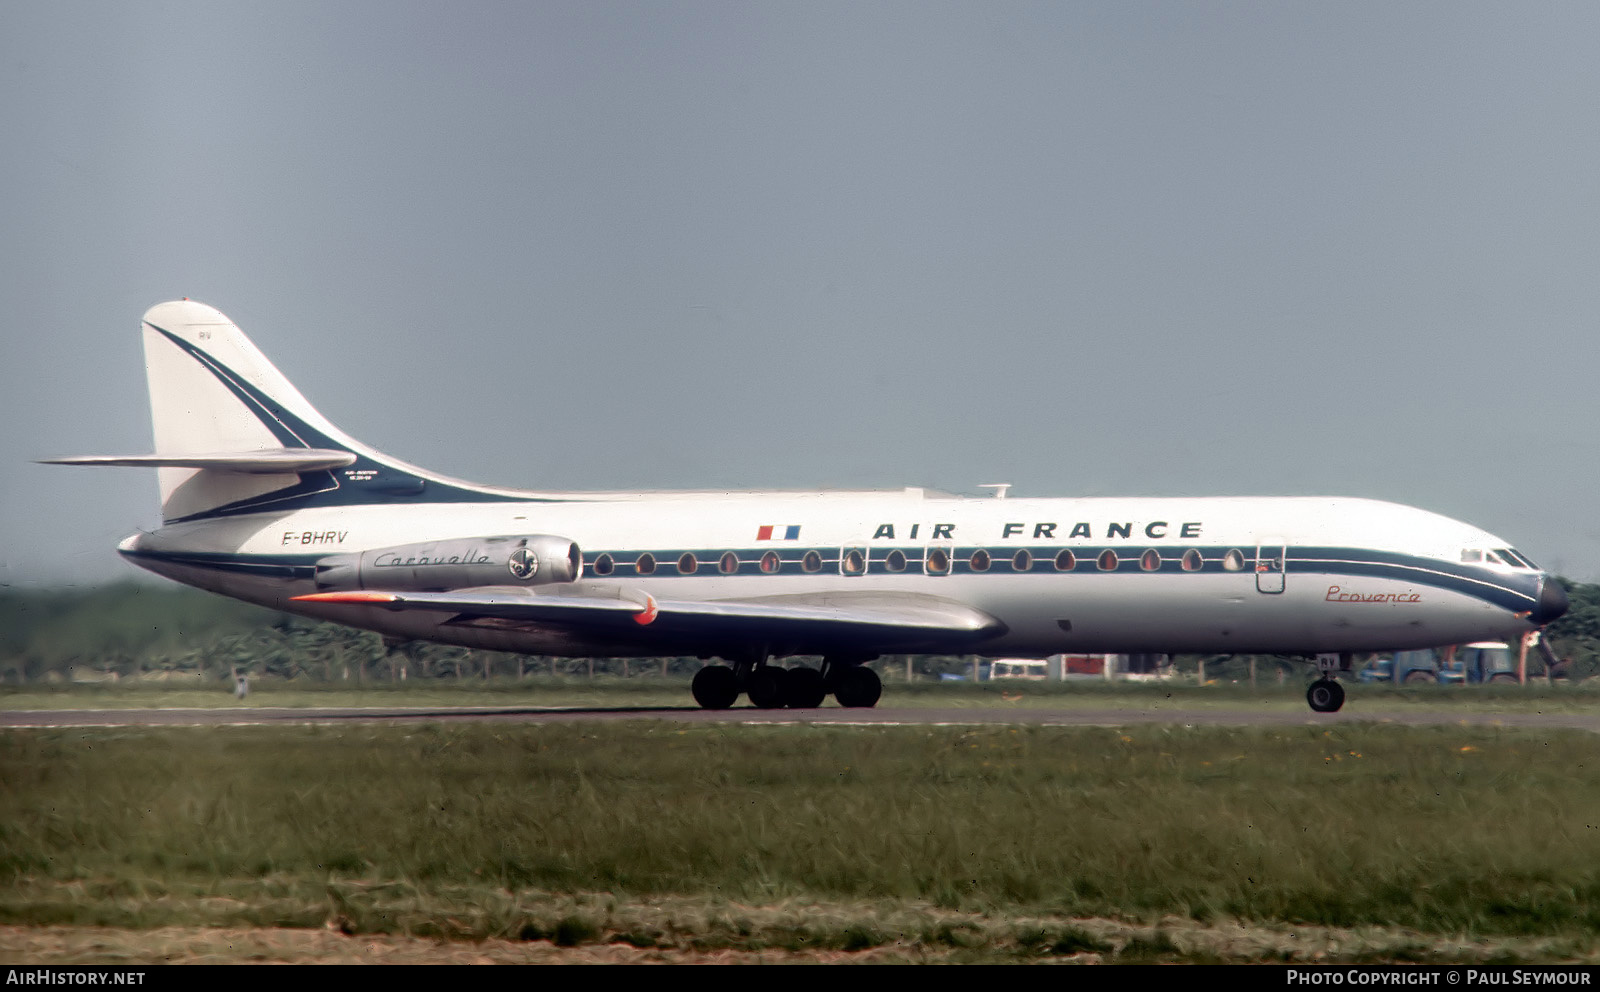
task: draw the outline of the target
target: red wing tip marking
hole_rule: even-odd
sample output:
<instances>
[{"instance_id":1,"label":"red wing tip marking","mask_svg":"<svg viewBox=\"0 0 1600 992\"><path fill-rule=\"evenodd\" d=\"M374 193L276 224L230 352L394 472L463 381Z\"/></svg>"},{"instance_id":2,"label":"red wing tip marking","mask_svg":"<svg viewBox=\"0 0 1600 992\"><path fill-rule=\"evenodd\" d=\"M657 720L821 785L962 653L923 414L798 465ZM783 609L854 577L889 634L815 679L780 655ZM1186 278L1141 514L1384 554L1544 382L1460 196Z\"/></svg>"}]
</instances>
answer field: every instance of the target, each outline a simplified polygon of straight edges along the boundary
<instances>
[{"instance_id":1,"label":"red wing tip marking","mask_svg":"<svg viewBox=\"0 0 1600 992\"><path fill-rule=\"evenodd\" d=\"M632 617L635 622L641 625L647 625L653 622L658 616L658 607L656 602L653 597L647 594L646 597L647 602L643 610Z\"/></svg>"},{"instance_id":2,"label":"red wing tip marking","mask_svg":"<svg viewBox=\"0 0 1600 992\"><path fill-rule=\"evenodd\" d=\"M349 592L333 592L310 594L292 597L293 601L300 601L322 603L366 604L386 604L396 602L398 597L392 593L363 591L351 591Z\"/></svg>"}]
</instances>

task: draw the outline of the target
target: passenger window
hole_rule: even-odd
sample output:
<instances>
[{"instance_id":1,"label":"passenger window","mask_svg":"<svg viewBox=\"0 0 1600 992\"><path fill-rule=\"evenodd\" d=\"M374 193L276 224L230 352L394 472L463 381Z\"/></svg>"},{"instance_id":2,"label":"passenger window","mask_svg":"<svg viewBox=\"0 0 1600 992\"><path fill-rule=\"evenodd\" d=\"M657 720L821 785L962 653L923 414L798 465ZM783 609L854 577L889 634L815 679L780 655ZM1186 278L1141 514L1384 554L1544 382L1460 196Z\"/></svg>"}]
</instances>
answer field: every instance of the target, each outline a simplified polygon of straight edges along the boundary
<instances>
[{"instance_id":1,"label":"passenger window","mask_svg":"<svg viewBox=\"0 0 1600 992\"><path fill-rule=\"evenodd\" d=\"M985 572L990 568L991 560L989 553L981 548L972 552L969 558L969 566L973 572Z\"/></svg>"},{"instance_id":2,"label":"passenger window","mask_svg":"<svg viewBox=\"0 0 1600 992\"><path fill-rule=\"evenodd\" d=\"M1141 569L1145 571L1157 571L1161 566L1161 556L1156 550L1151 549L1144 552L1140 560Z\"/></svg>"},{"instance_id":3,"label":"passenger window","mask_svg":"<svg viewBox=\"0 0 1600 992\"><path fill-rule=\"evenodd\" d=\"M655 571L656 563L654 557L649 553L643 553L638 556L635 563L636 573L642 575L647 575L651 574Z\"/></svg>"},{"instance_id":4,"label":"passenger window","mask_svg":"<svg viewBox=\"0 0 1600 992\"><path fill-rule=\"evenodd\" d=\"M1075 555L1069 550L1063 550L1056 555L1055 562L1055 568L1059 571L1070 571L1074 569L1076 564Z\"/></svg>"},{"instance_id":5,"label":"passenger window","mask_svg":"<svg viewBox=\"0 0 1600 992\"><path fill-rule=\"evenodd\" d=\"M802 567L805 572L810 573L814 573L819 572L822 568L823 563L820 555L817 551L813 550L807 552L802 559Z\"/></svg>"},{"instance_id":6,"label":"passenger window","mask_svg":"<svg viewBox=\"0 0 1600 992\"><path fill-rule=\"evenodd\" d=\"M1184 554L1182 560L1182 566L1185 571L1199 571L1203 566L1203 560L1200 552L1196 549L1189 549Z\"/></svg>"},{"instance_id":7,"label":"passenger window","mask_svg":"<svg viewBox=\"0 0 1600 992\"><path fill-rule=\"evenodd\" d=\"M1119 562L1117 554L1114 550L1108 549L1101 553L1098 559L1098 568L1103 571L1114 571L1118 566Z\"/></svg>"},{"instance_id":8,"label":"passenger window","mask_svg":"<svg viewBox=\"0 0 1600 992\"><path fill-rule=\"evenodd\" d=\"M678 561L677 566L678 571L682 574L692 574L696 572L698 567L697 559L693 553L685 552Z\"/></svg>"},{"instance_id":9,"label":"passenger window","mask_svg":"<svg viewBox=\"0 0 1600 992\"><path fill-rule=\"evenodd\" d=\"M614 561L612 557L609 553L603 553L596 558L592 566L594 573L599 576L608 576L612 574L614 570Z\"/></svg>"},{"instance_id":10,"label":"passenger window","mask_svg":"<svg viewBox=\"0 0 1600 992\"><path fill-rule=\"evenodd\" d=\"M1032 556L1025 548L1016 552L1012 560L1012 567L1014 572L1027 572L1031 570L1032 566Z\"/></svg>"},{"instance_id":11,"label":"passenger window","mask_svg":"<svg viewBox=\"0 0 1600 992\"><path fill-rule=\"evenodd\" d=\"M845 550L841 560L841 571L848 575L859 575L864 573L866 569L865 556L861 550L853 548Z\"/></svg>"},{"instance_id":12,"label":"passenger window","mask_svg":"<svg viewBox=\"0 0 1600 992\"><path fill-rule=\"evenodd\" d=\"M761 572L769 574L777 572L780 565L780 560L776 551L767 551L762 557L760 561Z\"/></svg>"},{"instance_id":13,"label":"passenger window","mask_svg":"<svg viewBox=\"0 0 1600 992\"><path fill-rule=\"evenodd\" d=\"M892 549L885 558L885 566L888 571L897 573L905 571L907 563L904 553L898 549Z\"/></svg>"},{"instance_id":14,"label":"passenger window","mask_svg":"<svg viewBox=\"0 0 1600 992\"><path fill-rule=\"evenodd\" d=\"M931 548L926 551L925 560L925 571L929 574L937 575L949 573L950 568L950 557L948 551L941 548Z\"/></svg>"},{"instance_id":15,"label":"passenger window","mask_svg":"<svg viewBox=\"0 0 1600 992\"><path fill-rule=\"evenodd\" d=\"M738 571L739 565L739 561L737 555L732 552L726 552L721 558L719 562L719 571L724 574L734 574Z\"/></svg>"},{"instance_id":16,"label":"passenger window","mask_svg":"<svg viewBox=\"0 0 1600 992\"><path fill-rule=\"evenodd\" d=\"M1235 549L1230 549L1225 555L1223 559L1223 566L1225 570L1232 571L1239 571L1243 570L1245 562L1242 551Z\"/></svg>"}]
</instances>

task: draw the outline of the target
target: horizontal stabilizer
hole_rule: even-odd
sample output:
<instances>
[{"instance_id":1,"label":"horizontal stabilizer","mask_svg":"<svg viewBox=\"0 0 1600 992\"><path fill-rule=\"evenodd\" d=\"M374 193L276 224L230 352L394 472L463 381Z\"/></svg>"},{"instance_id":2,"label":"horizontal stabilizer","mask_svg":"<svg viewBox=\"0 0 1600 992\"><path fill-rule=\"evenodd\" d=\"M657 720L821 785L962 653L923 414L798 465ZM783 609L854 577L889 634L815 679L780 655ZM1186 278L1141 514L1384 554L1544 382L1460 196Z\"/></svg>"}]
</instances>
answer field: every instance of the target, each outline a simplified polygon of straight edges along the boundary
<instances>
[{"instance_id":1,"label":"horizontal stabilizer","mask_svg":"<svg viewBox=\"0 0 1600 992\"><path fill-rule=\"evenodd\" d=\"M177 467L246 474L274 474L301 473L343 467L354 463L358 457L351 452L327 449L285 448L228 453L83 456L41 460L42 464L151 467Z\"/></svg>"}]
</instances>

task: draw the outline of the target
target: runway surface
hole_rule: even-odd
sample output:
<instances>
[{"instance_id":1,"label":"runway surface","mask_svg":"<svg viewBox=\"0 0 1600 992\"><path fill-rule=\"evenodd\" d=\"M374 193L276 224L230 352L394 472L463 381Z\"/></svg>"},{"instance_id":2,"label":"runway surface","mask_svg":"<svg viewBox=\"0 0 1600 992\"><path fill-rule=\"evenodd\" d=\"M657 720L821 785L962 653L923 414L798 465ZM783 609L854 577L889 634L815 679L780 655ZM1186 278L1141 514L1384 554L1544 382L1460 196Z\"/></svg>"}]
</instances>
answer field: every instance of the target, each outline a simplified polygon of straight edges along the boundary
<instances>
[{"instance_id":1,"label":"runway surface","mask_svg":"<svg viewBox=\"0 0 1600 992\"><path fill-rule=\"evenodd\" d=\"M0 711L0 728L336 724L364 722L489 722L550 723L647 719L688 723L867 726L922 725L964 725L1121 726L1149 724L1236 726L1308 726L1366 722L1413 726L1434 725L1501 726L1511 728L1560 728L1600 731L1600 713L1484 713L1447 710L1363 713L1358 707L1332 714L1298 713L1250 708L1184 710L1177 707L1134 709L909 708L768 710L740 707L715 712L692 707L543 708L539 707L325 708L222 707L218 708Z\"/></svg>"}]
</instances>

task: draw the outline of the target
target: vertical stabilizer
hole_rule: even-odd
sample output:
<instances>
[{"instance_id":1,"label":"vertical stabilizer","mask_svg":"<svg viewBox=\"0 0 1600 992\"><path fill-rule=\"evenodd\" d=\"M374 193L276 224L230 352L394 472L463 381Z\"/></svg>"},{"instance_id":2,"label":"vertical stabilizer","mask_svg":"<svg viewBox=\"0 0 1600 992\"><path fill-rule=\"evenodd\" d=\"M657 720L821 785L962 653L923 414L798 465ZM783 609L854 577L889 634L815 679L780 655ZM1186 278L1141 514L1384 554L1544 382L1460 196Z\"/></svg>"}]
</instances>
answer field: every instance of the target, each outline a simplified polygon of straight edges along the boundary
<instances>
[{"instance_id":1,"label":"vertical stabilizer","mask_svg":"<svg viewBox=\"0 0 1600 992\"><path fill-rule=\"evenodd\" d=\"M154 454L81 456L47 460L59 464L157 467L164 522L175 523L204 517L393 502L475 502L517 500L541 497L478 486L432 474L361 445L324 418L232 322L217 309L188 299L156 305L145 314L142 328L155 448Z\"/></svg>"},{"instance_id":2,"label":"vertical stabilizer","mask_svg":"<svg viewBox=\"0 0 1600 992\"><path fill-rule=\"evenodd\" d=\"M228 317L209 305L187 300L159 304L145 313L142 327L156 456L175 457L221 453L276 452L288 449L329 447L329 441L349 443L347 438L321 416ZM170 466L158 469L163 518L171 522L217 508L235 505L302 483L298 473L252 474Z\"/></svg>"}]
</instances>

